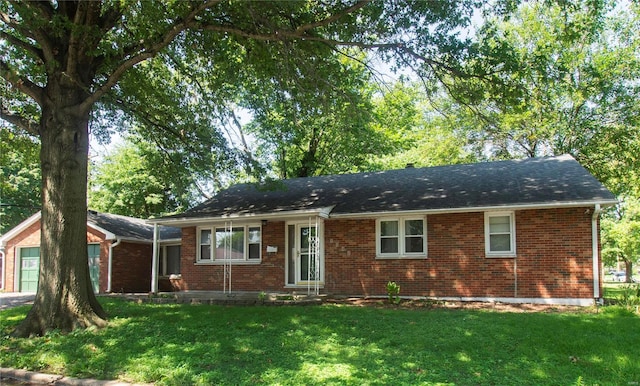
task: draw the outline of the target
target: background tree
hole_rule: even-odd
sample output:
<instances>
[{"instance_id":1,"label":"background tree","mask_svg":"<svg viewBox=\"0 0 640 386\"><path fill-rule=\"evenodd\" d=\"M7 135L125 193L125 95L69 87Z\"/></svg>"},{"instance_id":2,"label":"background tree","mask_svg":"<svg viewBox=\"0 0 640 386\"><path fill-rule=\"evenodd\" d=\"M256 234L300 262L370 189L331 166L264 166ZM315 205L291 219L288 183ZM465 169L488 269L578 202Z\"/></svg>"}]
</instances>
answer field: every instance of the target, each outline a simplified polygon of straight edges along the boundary
<instances>
[{"instance_id":1,"label":"background tree","mask_svg":"<svg viewBox=\"0 0 640 386\"><path fill-rule=\"evenodd\" d=\"M254 135L257 143L257 151L273 169L279 178L305 177L326 174L336 174L360 169L369 155L385 151L385 137L372 126L372 90L369 71L359 63L333 53L328 60L314 64L312 73L302 77L285 64L271 83L257 85L259 89L248 88L246 98L248 107L255 112L254 120L246 127L247 132ZM318 88L318 84L326 85Z\"/></svg>"},{"instance_id":2,"label":"background tree","mask_svg":"<svg viewBox=\"0 0 640 386\"><path fill-rule=\"evenodd\" d=\"M602 227L604 247L602 253L605 266L615 266L618 262L622 262L625 266L626 276L626 281L630 283L634 274L633 265L640 261L640 200L633 198L626 198L617 208L602 219L601 227Z\"/></svg>"},{"instance_id":3,"label":"background tree","mask_svg":"<svg viewBox=\"0 0 640 386\"><path fill-rule=\"evenodd\" d=\"M374 101L374 123L377 131L383 133L390 148L388 154L378 154L370 159L369 170L382 170L403 168L410 164L416 167L424 167L441 165L473 162L475 158L471 152L467 150L466 131L461 129L458 125L458 121L452 119L456 114L447 115L440 111L438 105L441 100L446 102L449 98L429 98L420 85L402 81L394 84L392 88Z\"/></svg>"},{"instance_id":4,"label":"background tree","mask_svg":"<svg viewBox=\"0 0 640 386\"><path fill-rule=\"evenodd\" d=\"M0 54L0 76L11 97L1 103L0 118L40 139L42 181L42 207L41 268L36 299L26 319L17 329L16 335L41 334L51 329L68 330L79 327L104 325L106 316L91 289L86 258L86 213L89 122L93 108L123 108L117 91L128 90L126 82L148 79L151 88L155 78L123 78L135 66L163 52L176 53L161 58L168 72L179 72L185 67L167 59L186 58L184 64L198 56L197 67L206 65L212 80L227 77L231 85L250 63L260 63L268 75L269 63L276 63L292 52L296 53L296 70L305 73L317 59L329 57L335 46L346 45L377 49L388 57L394 56L425 71L458 72L460 62L469 56L466 43L454 34L468 24L473 11L474 1L448 2L391 2L345 1L312 3L304 2L222 2L215 0L196 2L141 2L77 1L28 2L0 0L0 32L2 50ZM157 138L175 135L187 137L194 129L181 133L170 121L154 127ZM197 116L197 102L211 96L182 95ZM267 76L247 78L270 82L274 76ZM130 100L124 104L142 105ZM223 53L233 54L219 60ZM222 99L219 104L225 105L230 102Z\"/></svg>"},{"instance_id":5,"label":"background tree","mask_svg":"<svg viewBox=\"0 0 640 386\"><path fill-rule=\"evenodd\" d=\"M454 113L470 123L468 134L478 145L477 150L480 156L489 153L492 158L515 158L570 153L618 195L629 189L628 176L637 176L640 158L635 156L640 150L640 84L636 81L640 76L640 23L638 3L631 2L615 9L616 1L585 1L554 3L535 1L522 3L510 17L505 19L491 18L478 32L479 50L495 57L503 56L502 70L494 75L502 80L494 83L479 82L475 79L458 79L445 82L457 105ZM468 61L468 66L483 66L487 63Z\"/></svg>"},{"instance_id":6,"label":"background tree","mask_svg":"<svg viewBox=\"0 0 640 386\"><path fill-rule=\"evenodd\" d=\"M40 168L38 148L38 144L32 137L16 133L3 125L0 129L0 234L5 233L39 210L41 204L40 195Z\"/></svg>"},{"instance_id":7,"label":"background tree","mask_svg":"<svg viewBox=\"0 0 640 386\"><path fill-rule=\"evenodd\" d=\"M202 198L201 190L196 189L198 176L190 170L179 153L164 151L154 144L132 136L92 168L89 189L89 207L99 211L141 218L150 218L185 210Z\"/></svg>"}]
</instances>

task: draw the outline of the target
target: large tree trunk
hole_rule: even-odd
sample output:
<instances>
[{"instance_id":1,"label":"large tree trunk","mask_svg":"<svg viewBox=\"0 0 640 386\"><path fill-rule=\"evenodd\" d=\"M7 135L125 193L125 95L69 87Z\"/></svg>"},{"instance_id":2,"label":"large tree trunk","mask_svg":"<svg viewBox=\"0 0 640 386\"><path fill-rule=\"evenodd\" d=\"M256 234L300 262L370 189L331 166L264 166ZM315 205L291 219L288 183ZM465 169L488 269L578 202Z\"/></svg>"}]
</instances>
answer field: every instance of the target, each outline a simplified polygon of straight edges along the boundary
<instances>
[{"instance_id":1,"label":"large tree trunk","mask_svg":"<svg viewBox=\"0 0 640 386\"><path fill-rule=\"evenodd\" d=\"M52 329L65 331L92 326L104 326L106 315L96 298L91 286L88 263L87 242L87 181L89 112L72 108L86 97L84 90L76 84L65 84L64 73L55 81L50 78L47 87L47 104L43 106L40 127L42 182L42 199L40 267L38 288L34 304L26 318L17 328L13 335L19 336L40 335Z\"/></svg>"}]
</instances>

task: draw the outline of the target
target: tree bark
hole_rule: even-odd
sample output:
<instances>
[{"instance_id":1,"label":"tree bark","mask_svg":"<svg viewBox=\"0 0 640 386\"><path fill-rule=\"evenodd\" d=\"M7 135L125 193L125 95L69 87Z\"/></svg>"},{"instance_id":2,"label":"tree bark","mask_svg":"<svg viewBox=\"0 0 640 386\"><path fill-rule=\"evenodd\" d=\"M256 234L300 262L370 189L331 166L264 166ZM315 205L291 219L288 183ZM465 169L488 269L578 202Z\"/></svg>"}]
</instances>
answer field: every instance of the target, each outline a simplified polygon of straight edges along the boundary
<instances>
[{"instance_id":1,"label":"tree bark","mask_svg":"<svg viewBox=\"0 0 640 386\"><path fill-rule=\"evenodd\" d=\"M87 97L82 87L66 79L62 72L56 79L49 79L46 89L47 99L43 105L40 124L42 183L41 247L39 282L34 304L26 318L14 332L14 336L41 335L52 329L67 331L94 326L100 327L106 325L106 314L97 300L91 286L88 263L87 240L87 195L88 133L89 112L74 108Z\"/></svg>"},{"instance_id":2,"label":"tree bark","mask_svg":"<svg viewBox=\"0 0 640 386\"><path fill-rule=\"evenodd\" d=\"M630 257L629 259L624 259L626 275L625 280L626 283L633 283L633 262Z\"/></svg>"}]
</instances>

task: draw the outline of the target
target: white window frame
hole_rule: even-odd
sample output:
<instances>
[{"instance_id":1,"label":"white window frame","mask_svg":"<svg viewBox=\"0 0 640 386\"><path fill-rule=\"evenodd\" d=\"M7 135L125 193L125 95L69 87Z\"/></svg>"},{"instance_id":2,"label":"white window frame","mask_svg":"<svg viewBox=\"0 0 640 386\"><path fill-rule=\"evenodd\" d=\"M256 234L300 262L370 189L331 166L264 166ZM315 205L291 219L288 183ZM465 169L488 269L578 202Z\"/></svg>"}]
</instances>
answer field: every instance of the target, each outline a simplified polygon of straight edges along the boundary
<instances>
[{"instance_id":1,"label":"white window frame","mask_svg":"<svg viewBox=\"0 0 640 386\"><path fill-rule=\"evenodd\" d=\"M260 263L262 259L262 241L263 237L262 232L262 227L260 223L240 224L235 224L235 222L231 228L243 228L244 238L243 244L244 248L242 259L224 259L216 258L216 229L223 228L225 224L215 224L198 227L196 231L197 232L196 243L197 247L196 252L196 264L221 264L225 263L240 264L251 264ZM258 228L260 233L259 250L259 258L249 258L249 246L256 243L249 243L249 230L253 228ZM211 237L210 254L209 258L203 259L201 255L201 235L203 230L211 232Z\"/></svg>"},{"instance_id":2,"label":"white window frame","mask_svg":"<svg viewBox=\"0 0 640 386\"><path fill-rule=\"evenodd\" d=\"M393 217L383 217L376 219L376 258L381 259L408 259L427 258L428 252L427 233L427 221L426 216L395 216ZM423 248L423 252L406 252L406 237L411 235L406 235L405 222L411 220L420 220L423 224L423 232L422 236ZM390 253L383 253L382 250L381 240L382 222L388 222L391 221L398 221L398 252Z\"/></svg>"},{"instance_id":3,"label":"white window frame","mask_svg":"<svg viewBox=\"0 0 640 386\"><path fill-rule=\"evenodd\" d=\"M515 212L511 211L503 211L499 212L484 212L485 248L485 253L486 257L516 257L516 237L515 216ZM510 237L510 250L506 251L492 251L490 241L491 235L498 233L491 233L490 226L490 219L493 217L509 217L509 221L510 229L509 233ZM506 234L508 233L499 233L502 234Z\"/></svg>"}]
</instances>

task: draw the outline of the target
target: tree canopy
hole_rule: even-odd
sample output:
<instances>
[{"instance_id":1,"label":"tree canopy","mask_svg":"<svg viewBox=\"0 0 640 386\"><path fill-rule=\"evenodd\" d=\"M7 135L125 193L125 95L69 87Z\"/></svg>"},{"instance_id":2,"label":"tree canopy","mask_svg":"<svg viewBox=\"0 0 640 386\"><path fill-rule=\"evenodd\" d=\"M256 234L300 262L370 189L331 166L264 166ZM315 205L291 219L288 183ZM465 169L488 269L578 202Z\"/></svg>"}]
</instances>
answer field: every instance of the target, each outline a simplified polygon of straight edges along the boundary
<instances>
[{"instance_id":1,"label":"tree canopy","mask_svg":"<svg viewBox=\"0 0 640 386\"><path fill-rule=\"evenodd\" d=\"M228 106L237 102L238 91L251 84L269 84L284 67L292 77L304 78L313 75L313 70L335 60L335 54L345 47L375 50L385 59L395 58L427 75L433 74L462 76L461 63L475 53L459 31L469 23L474 10L483 3L469 0L456 2L308 1L109 1L53 1L31 2L0 0L0 74L4 99L0 111L0 118L12 125L10 130L19 130L39 138L42 177L41 266L36 300L28 316L16 331L17 335L41 334L51 329L68 330L79 327L104 325L106 316L92 292L86 260L87 250L85 237L89 130L101 137L108 137L108 129L101 122L120 123L120 130L133 132L161 143L168 139L186 149L197 147L201 151L227 157L216 119L228 117ZM127 120L146 125L124 125Z\"/></svg>"},{"instance_id":2,"label":"tree canopy","mask_svg":"<svg viewBox=\"0 0 640 386\"><path fill-rule=\"evenodd\" d=\"M503 81L490 83L460 78L444 81L456 105L453 114L472 124L467 133L480 145L479 152L488 152L495 158L528 157L570 153L618 195L630 190L638 180L640 141L640 85L637 80L640 76L640 8L633 2L617 7L614 1L585 1L552 3L537 1L521 3L508 18L490 18L478 32L479 50L483 52L495 52L504 59L503 70L494 75ZM483 63L467 62L472 67Z\"/></svg>"}]
</instances>

